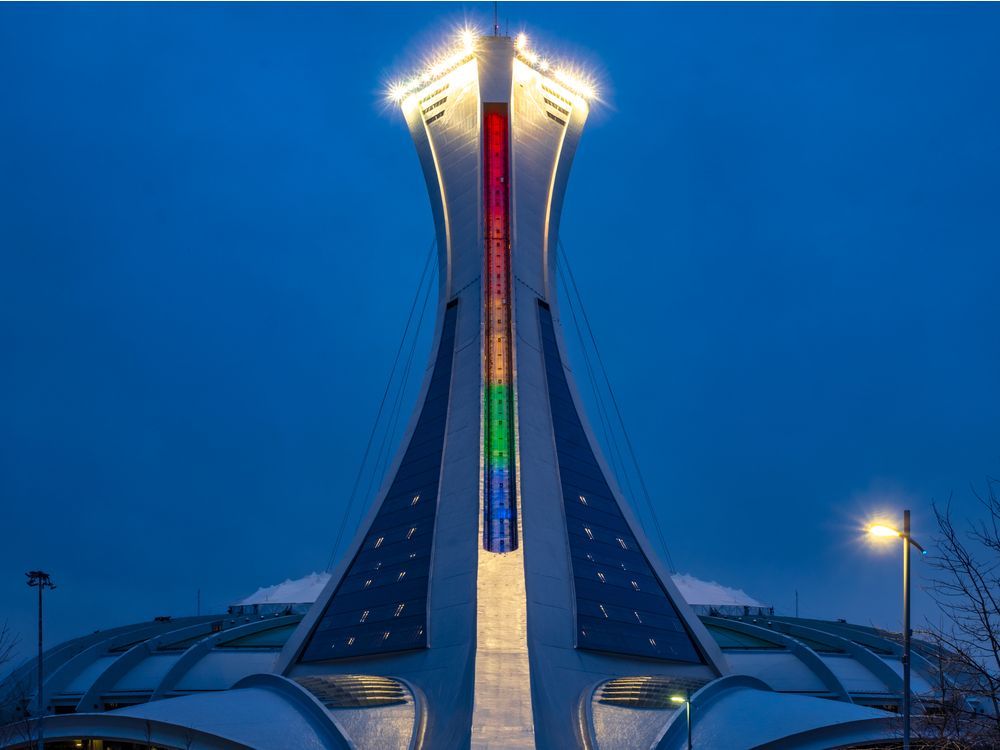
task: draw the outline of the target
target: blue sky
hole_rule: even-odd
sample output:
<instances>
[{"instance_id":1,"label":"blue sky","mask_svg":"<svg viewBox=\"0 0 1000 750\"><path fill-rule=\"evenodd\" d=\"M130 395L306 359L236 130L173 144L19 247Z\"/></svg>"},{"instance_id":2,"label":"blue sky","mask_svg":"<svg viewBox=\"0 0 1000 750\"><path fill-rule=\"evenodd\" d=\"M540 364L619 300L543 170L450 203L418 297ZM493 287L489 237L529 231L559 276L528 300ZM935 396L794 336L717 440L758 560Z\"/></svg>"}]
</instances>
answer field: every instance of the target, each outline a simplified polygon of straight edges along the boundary
<instances>
[{"instance_id":1,"label":"blue sky","mask_svg":"<svg viewBox=\"0 0 1000 750\"><path fill-rule=\"evenodd\" d=\"M403 123L382 101L383 83L407 70L466 19L488 26L493 5L3 5L0 9L0 238L0 482L5 534L0 550L0 615L30 642L34 612L23 571L42 566L61 584L50 598L48 633L55 639L160 615L192 612L199 587L206 608L216 608L259 587L325 567L433 230L423 180ZM1000 470L1000 289L999 7L988 5L609 5L501 4L501 18L554 54L581 62L598 77L602 93L578 152L562 222L563 238L678 570L741 588L787 612L798 589L803 614L898 626L898 559L859 545L856 526L872 509L913 507L916 532L928 535L930 504L950 497L961 517L976 512L967 485ZM933 614L922 595L914 617Z\"/></svg>"}]
</instances>

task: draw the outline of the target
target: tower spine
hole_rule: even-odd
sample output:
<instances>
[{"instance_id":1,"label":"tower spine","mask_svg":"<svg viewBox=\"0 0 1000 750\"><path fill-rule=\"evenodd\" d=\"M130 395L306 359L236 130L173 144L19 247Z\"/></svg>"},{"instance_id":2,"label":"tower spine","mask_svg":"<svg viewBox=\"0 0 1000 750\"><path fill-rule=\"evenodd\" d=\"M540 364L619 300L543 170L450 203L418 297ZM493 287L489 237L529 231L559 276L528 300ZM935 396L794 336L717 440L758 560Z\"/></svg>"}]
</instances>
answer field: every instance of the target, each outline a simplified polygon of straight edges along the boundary
<instances>
[{"instance_id":1,"label":"tower spine","mask_svg":"<svg viewBox=\"0 0 1000 750\"><path fill-rule=\"evenodd\" d=\"M485 330L484 363L486 387L484 423L486 454L484 484L484 548L492 552L508 552L517 548L516 474L513 420L513 392L510 243L510 187L509 120L507 105L486 103L483 108L483 161L485 232L484 263Z\"/></svg>"}]
</instances>

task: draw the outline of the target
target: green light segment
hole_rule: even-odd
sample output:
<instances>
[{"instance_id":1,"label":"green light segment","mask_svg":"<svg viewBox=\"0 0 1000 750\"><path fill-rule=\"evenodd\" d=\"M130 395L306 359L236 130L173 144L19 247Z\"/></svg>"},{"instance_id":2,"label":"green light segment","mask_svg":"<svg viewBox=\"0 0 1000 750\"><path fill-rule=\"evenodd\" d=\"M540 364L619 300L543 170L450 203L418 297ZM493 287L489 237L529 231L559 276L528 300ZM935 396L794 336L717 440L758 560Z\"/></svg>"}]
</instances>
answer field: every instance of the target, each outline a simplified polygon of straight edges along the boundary
<instances>
[{"instance_id":1,"label":"green light segment","mask_svg":"<svg viewBox=\"0 0 1000 750\"><path fill-rule=\"evenodd\" d=\"M489 438L488 450L492 459L507 459L510 454L510 431L505 421L502 417L510 413L509 405L510 399L510 387L505 384L493 384L488 387L487 408L490 417L488 434Z\"/></svg>"}]
</instances>

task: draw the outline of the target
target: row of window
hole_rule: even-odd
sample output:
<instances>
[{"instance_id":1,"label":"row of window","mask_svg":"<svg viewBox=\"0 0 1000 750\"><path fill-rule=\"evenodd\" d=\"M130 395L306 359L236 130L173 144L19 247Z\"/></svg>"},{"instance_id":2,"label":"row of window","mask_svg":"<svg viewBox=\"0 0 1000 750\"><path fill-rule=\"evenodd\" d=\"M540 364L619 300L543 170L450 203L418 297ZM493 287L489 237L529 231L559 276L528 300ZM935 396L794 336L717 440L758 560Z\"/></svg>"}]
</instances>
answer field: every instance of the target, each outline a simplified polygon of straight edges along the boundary
<instances>
[{"instance_id":1,"label":"row of window","mask_svg":"<svg viewBox=\"0 0 1000 750\"><path fill-rule=\"evenodd\" d=\"M321 631L316 633L322 646L315 649L313 661L347 658L419 648L426 645L426 633L425 616L422 614L412 617L404 615L389 622L375 622L359 623L340 628Z\"/></svg>"},{"instance_id":2,"label":"row of window","mask_svg":"<svg viewBox=\"0 0 1000 750\"><path fill-rule=\"evenodd\" d=\"M551 311L546 303L539 301L541 338L567 523L576 592L579 647L617 653L698 663L702 660L676 609L637 543L600 468L574 405L558 348Z\"/></svg>"},{"instance_id":3,"label":"row of window","mask_svg":"<svg viewBox=\"0 0 1000 750\"><path fill-rule=\"evenodd\" d=\"M457 315L457 300L446 306L440 343L427 393L411 439L389 490L359 550L315 627L300 658L306 662L352 657L426 646L426 604L430 558L450 387Z\"/></svg>"}]
</instances>

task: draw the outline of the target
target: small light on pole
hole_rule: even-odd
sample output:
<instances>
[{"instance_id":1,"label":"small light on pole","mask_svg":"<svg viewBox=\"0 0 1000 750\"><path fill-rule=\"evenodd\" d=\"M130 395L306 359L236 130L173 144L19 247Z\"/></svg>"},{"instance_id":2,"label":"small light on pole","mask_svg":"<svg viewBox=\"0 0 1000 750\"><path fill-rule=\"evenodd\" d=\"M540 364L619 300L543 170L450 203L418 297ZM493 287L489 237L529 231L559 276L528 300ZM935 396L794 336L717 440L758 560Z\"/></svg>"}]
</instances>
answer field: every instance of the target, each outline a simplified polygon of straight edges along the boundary
<instances>
[{"instance_id":1,"label":"small light on pole","mask_svg":"<svg viewBox=\"0 0 1000 750\"><path fill-rule=\"evenodd\" d=\"M45 712L45 707L43 693L43 590L47 588L52 589L56 588L48 573L40 570L35 570L25 574L28 578L27 585L38 588L38 658L37 662L38 684L37 702L39 715L38 720L38 750L44 750L43 720Z\"/></svg>"},{"instance_id":2,"label":"small light on pole","mask_svg":"<svg viewBox=\"0 0 1000 750\"><path fill-rule=\"evenodd\" d=\"M903 528L900 530L885 524L871 524L867 530L870 535L882 538L899 538L903 540L903 682L902 710L903 718L903 750L910 750L911 718L911 704L910 695L911 673L910 582L910 546L916 547L924 556L926 551L910 534L910 510L903 511Z\"/></svg>"},{"instance_id":3,"label":"small light on pole","mask_svg":"<svg viewBox=\"0 0 1000 750\"><path fill-rule=\"evenodd\" d=\"M687 749L691 750L692 746L692 725L691 708L690 691L686 690L684 695L674 695L670 697L671 702L678 704L684 704L686 709L687 735Z\"/></svg>"}]
</instances>

